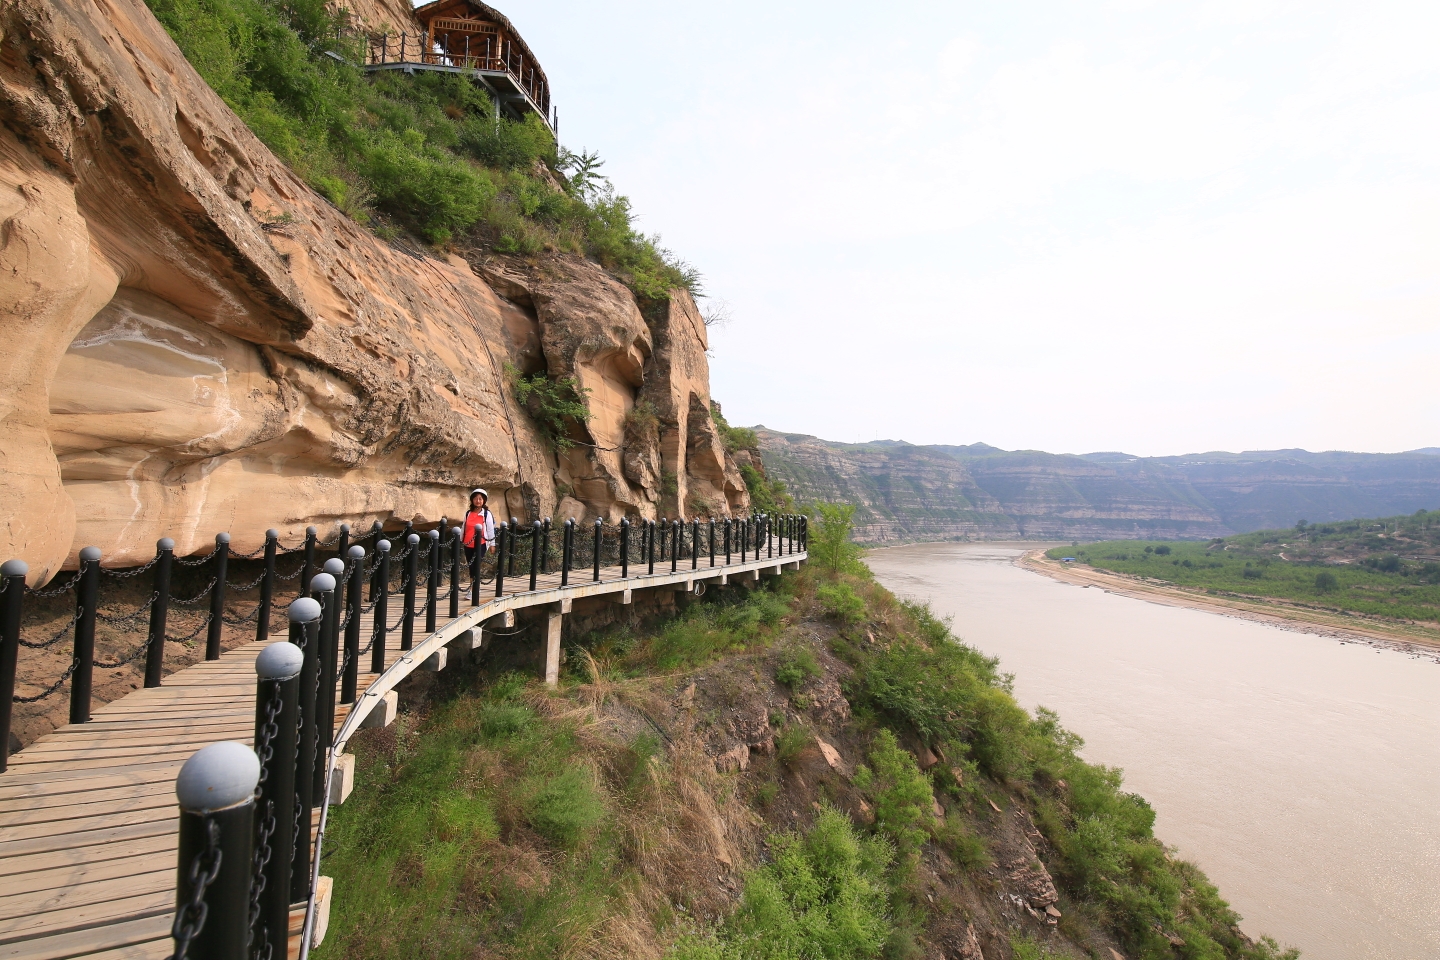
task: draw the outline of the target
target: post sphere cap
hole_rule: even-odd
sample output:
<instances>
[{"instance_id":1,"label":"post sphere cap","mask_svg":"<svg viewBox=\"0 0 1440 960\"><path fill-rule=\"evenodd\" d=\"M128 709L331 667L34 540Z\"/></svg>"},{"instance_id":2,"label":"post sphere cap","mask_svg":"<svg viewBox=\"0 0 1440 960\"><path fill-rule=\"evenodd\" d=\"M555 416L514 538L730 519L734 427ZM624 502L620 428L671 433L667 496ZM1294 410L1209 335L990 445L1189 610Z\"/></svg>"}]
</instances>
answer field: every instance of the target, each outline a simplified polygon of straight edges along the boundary
<instances>
[{"instance_id":1,"label":"post sphere cap","mask_svg":"<svg viewBox=\"0 0 1440 960\"><path fill-rule=\"evenodd\" d=\"M326 560L323 566L323 572L337 577L345 572L345 565L344 561L338 558L331 558Z\"/></svg>"},{"instance_id":2,"label":"post sphere cap","mask_svg":"<svg viewBox=\"0 0 1440 960\"><path fill-rule=\"evenodd\" d=\"M317 527L312 525L306 527L306 533L307 537L313 536L317 535L318 531Z\"/></svg>"},{"instance_id":3,"label":"post sphere cap","mask_svg":"<svg viewBox=\"0 0 1440 960\"><path fill-rule=\"evenodd\" d=\"M462 528L458 526L450 527L451 536L463 536L463 532ZM502 526L504 525L502 521Z\"/></svg>"},{"instance_id":4,"label":"post sphere cap","mask_svg":"<svg viewBox=\"0 0 1440 960\"><path fill-rule=\"evenodd\" d=\"M293 623L308 623L319 619L322 614L322 609L318 601L308 597L304 597L291 602L287 612L288 619Z\"/></svg>"},{"instance_id":5,"label":"post sphere cap","mask_svg":"<svg viewBox=\"0 0 1440 960\"><path fill-rule=\"evenodd\" d=\"M364 548L358 545L352 545L347 551L349 556L353 559L359 559L364 557L365 553Z\"/></svg>"},{"instance_id":6,"label":"post sphere cap","mask_svg":"<svg viewBox=\"0 0 1440 960\"><path fill-rule=\"evenodd\" d=\"M279 531L274 528L266 529L266 539L278 539L279 535Z\"/></svg>"},{"instance_id":7,"label":"post sphere cap","mask_svg":"<svg viewBox=\"0 0 1440 960\"><path fill-rule=\"evenodd\" d=\"M391 545L390 541L381 539L377 542L376 549L382 552L389 552L391 549Z\"/></svg>"},{"instance_id":8,"label":"post sphere cap","mask_svg":"<svg viewBox=\"0 0 1440 960\"><path fill-rule=\"evenodd\" d=\"M432 540L438 540L440 536L440 531L437 529L433 529L428 532L428 537Z\"/></svg>"},{"instance_id":9,"label":"post sphere cap","mask_svg":"<svg viewBox=\"0 0 1440 960\"><path fill-rule=\"evenodd\" d=\"M265 648L258 656L255 665L256 674L260 679L275 680L289 679L299 674L303 665L303 653L300 648L288 642L277 642Z\"/></svg>"},{"instance_id":10,"label":"post sphere cap","mask_svg":"<svg viewBox=\"0 0 1440 960\"><path fill-rule=\"evenodd\" d=\"M182 808L190 812L203 813L227 808L252 800L260 775L260 761L251 748L239 742L220 742L201 748L186 761L176 779L176 794Z\"/></svg>"},{"instance_id":11,"label":"post sphere cap","mask_svg":"<svg viewBox=\"0 0 1440 960\"><path fill-rule=\"evenodd\" d=\"M321 573L315 575L312 579L310 584L312 592L329 592L334 590L336 586L336 582L334 577L328 573Z\"/></svg>"},{"instance_id":12,"label":"post sphere cap","mask_svg":"<svg viewBox=\"0 0 1440 960\"><path fill-rule=\"evenodd\" d=\"M164 551L173 551L175 548L175 541L171 538L165 537L157 540L157 550Z\"/></svg>"},{"instance_id":13,"label":"post sphere cap","mask_svg":"<svg viewBox=\"0 0 1440 960\"><path fill-rule=\"evenodd\" d=\"M79 560L87 562L99 561L102 555L100 548L93 546L88 546L79 550Z\"/></svg>"},{"instance_id":14,"label":"post sphere cap","mask_svg":"<svg viewBox=\"0 0 1440 960\"><path fill-rule=\"evenodd\" d=\"M419 543L420 539L419 535L415 533L410 533L406 539L409 544L413 546Z\"/></svg>"},{"instance_id":15,"label":"post sphere cap","mask_svg":"<svg viewBox=\"0 0 1440 960\"><path fill-rule=\"evenodd\" d=\"M231 541L231 535L227 532L221 532L216 535L215 540L217 544L229 544Z\"/></svg>"},{"instance_id":16,"label":"post sphere cap","mask_svg":"<svg viewBox=\"0 0 1440 960\"><path fill-rule=\"evenodd\" d=\"M339 526L339 530L344 533L349 533L351 529L350 524L342 522Z\"/></svg>"},{"instance_id":17,"label":"post sphere cap","mask_svg":"<svg viewBox=\"0 0 1440 960\"><path fill-rule=\"evenodd\" d=\"M12 559L4 562L0 567L0 575L7 577L20 576L24 576L28 574L29 567L25 561L18 559Z\"/></svg>"}]
</instances>

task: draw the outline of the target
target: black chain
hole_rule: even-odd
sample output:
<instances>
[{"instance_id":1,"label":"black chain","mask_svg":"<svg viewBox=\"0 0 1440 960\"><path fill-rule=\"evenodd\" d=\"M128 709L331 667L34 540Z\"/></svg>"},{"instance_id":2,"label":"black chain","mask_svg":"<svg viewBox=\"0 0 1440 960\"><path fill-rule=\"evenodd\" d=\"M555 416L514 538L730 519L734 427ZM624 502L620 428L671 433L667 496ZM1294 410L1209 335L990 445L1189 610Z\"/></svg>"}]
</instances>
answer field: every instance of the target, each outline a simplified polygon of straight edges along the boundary
<instances>
[{"instance_id":1,"label":"black chain","mask_svg":"<svg viewBox=\"0 0 1440 960\"><path fill-rule=\"evenodd\" d=\"M286 575L277 574L277 579L282 582L293 580L300 576L304 570L303 564L290 574Z\"/></svg>"},{"instance_id":2,"label":"black chain","mask_svg":"<svg viewBox=\"0 0 1440 960\"><path fill-rule=\"evenodd\" d=\"M97 611L96 615L98 619L106 623L117 624L127 623L138 618L150 608L158 598L158 592L152 592L151 597L138 609L128 614L113 617Z\"/></svg>"},{"instance_id":3,"label":"black chain","mask_svg":"<svg viewBox=\"0 0 1440 960\"><path fill-rule=\"evenodd\" d=\"M133 577L148 570L155 565L159 558L158 553L157 556L141 567L126 569L128 570L115 570L107 569L102 567L101 572L114 578L121 579Z\"/></svg>"},{"instance_id":4,"label":"black chain","mask_svg":"<svg viewBox=\"0 0 1440 960\"><path fill-rule=\"evenodd\" d=\"M255 580L243 586L227 585L229 589L238 592L244 592L254 588L260 584L264 579L266 575L263 571Z\"/></svg>"},{"instance_id":5,"label":"black chain","mask_svg":"<svg viewBox=\"0 0 1440 960\"><path fill-rule=\"evenodd\" d=\"M246 615L238 618L226 616L222 615L222 621L233 626L240 626L252 621L258 620L261 605L257 603L256 608Z\"/></svg>"},{"instance_id":6,"label":"black chain","mask_svg":"<svg viewBox=\"0 0 1440 960\"><path fill-rule=\"evenodd\" d=\"M78 570L75 574L67 583L60 587L52 590L44 590L32 589L27 584L26 591L30 595L43 598L57 596L66 592L76 585L81 577L83 570Z\"/></svg>"},{"instance_id":7,"label":"black chain","mask_svg":"<svg viewBox=\"0 0 1440 960\"><path fill-rule=\"evenodd\" d=\"M172 928L172 934L176 947L169 960L187 960L190 944L203 928L208 912L208 906L204 899L205 893L218 876L223 858L219 845L220 835L219 825L212 819L206 819L207 846L195 856L189 868L189 878L192 885L192 894L190 902L177 912Z\"/></svg>"},{"instance_id":8,"label":"black chain","mask_svg":"<svg viewBox=\"0 0 1440 960\"><path fill-rule=\"evenodd\" d=\"M264 816L257 829L257 842L254 857L249 918L252 931L258 926L261 908L261 897L267 881L264 871L272 856L270 841L276 826L273 800L267 800ZM268 779L273 753L274 738L279 734L278 717L283 708L281 683L276 682L269 700L256 749L261 768L258 784L263 784ZM264 939L255 946L252 956L256 960L270 960L274 946L268 942L268 931Z\"/></svg>"},{"instance_id":9,"label":"black chain","mask_svg":"<svg viewBox=\"0 0 1440 960\"><path fill-rule=\"evenodd\" d=\"M212 615L207 613L205 617L199 625L189 634L182 638L166 636L166 642L186 644L194 639L208 626L212 619Z\"/></svg>"},{"instance_id":10,"label":"black chain","mask_svg":"<svg viewBox=\"0 0 1440 960\"><path fill-rule=\"evenodd\" d=\"M194 597L186 600L172 599L171 601L172 605L185 606L194 604L205 598L218 583L218 577L213 579L203 590Z\"/></svg>"},{"instance_id":11,"label":"black chain","mask_svg":"<svg viewBox=\"0 0 1440 960\"><path fill-rule=\"evenodd\" d=\"M197 567L207 562L215 557L219 551L219 543L209 555L196 559L176 558L177 562L185 566Z\"/></svg>"},{"instance_id":12,"label":"black chain","mask_svg":"<svg viewBox=\"0 0 1440 960\"><path fill-rule=\"evenodd\" d=\"M54 645L66 636L80 619L83 613L83 609L77 607L76 611L69 622L48 640L37 643L33 643L19 638L20 645L32 649L43 649Z\"/></svg>"},{"instance_id":13,"label":"black chain","mask_svg":"<svg viewBox=\"0 0 1440 960\"><path fill-rule=\"evenodd\" d=\"M148 638L136 651L136 652L126 659L114 662L106 662L92 659L92 665L104 669L113 669L126 666L137 661L140 657L146 653L150 645Z\"/></svg>"},{"instance_id":14,"label":"black chain","mask_svg":"<svg viewBox=\"0 0 1440 960\"><path fill-rule=\"evenodd\" d=\"M72 659L70 664L58 680L43 692L35 696L27 697L12 694L12 703L33 703L38 702L52 695L68 680L77 668L79 662Z\"/></svg>"}]
</instances>

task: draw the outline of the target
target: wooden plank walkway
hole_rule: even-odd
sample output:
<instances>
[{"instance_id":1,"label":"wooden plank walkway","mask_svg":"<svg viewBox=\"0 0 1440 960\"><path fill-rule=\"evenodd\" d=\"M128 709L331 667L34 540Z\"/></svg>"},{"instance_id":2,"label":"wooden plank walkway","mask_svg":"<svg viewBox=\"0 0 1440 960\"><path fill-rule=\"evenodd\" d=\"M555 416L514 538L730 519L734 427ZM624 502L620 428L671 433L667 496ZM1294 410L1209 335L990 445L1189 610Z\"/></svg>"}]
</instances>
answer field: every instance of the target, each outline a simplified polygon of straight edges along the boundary
<instances>
[{"instance_id":1,"label":"wooden plank walkway","mask_svg":"<svg viewBox=\"0 0 1440 960\"><path fill-rule=\"evenodd\" d=\"M0 959L160 960L170 955L177 865L175 779L182 764L198 749L219 741L253 742L256 655L269 643L286 638L277 634L265 642L251 642L166 677L162 687L138 690L94 710L90 723L63 726L12 756L0 784ZM383 673L370 672L370 653L363 653L356 705L337 705L334 766L348 739L399 682L464 632L511 610L546 605L565 611L574 599L603 595L628 603L630 590L688 588L692 582L727 577L754 577L798 566L806 555L799 553L751 561L691 569L685 560L673 575L666 560L652 577L633 564L631 578L620 580L618 566L602 568L602 581L593 583L590 570L572 570L569 586L561 588L559 573L542 576L530 592L528 573L505 578L505 596L495 597L493 584L482 584L481 606L472 607L463 596L459 618L447 618L448 600L439 602L436 632L425 634L423 613L417 617L415 648L401 652L399 629L390 631ZM292 916L291 956L297 956L304 910L298 906ZM394 624L403 610L403 596L390 597L389 619ZM367 614L362 625L362 647L369 642L373 618ZM324 808L314 811L317 829L323 824Z\"/></svg>"}]
</instances>

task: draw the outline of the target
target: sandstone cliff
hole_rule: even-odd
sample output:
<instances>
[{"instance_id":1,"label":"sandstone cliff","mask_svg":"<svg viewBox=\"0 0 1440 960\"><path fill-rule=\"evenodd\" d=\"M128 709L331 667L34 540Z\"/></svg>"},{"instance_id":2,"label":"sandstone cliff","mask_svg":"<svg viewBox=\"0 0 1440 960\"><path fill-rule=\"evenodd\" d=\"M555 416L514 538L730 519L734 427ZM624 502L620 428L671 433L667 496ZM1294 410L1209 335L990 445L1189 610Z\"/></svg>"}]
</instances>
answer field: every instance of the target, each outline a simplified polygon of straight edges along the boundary
<instances>
[{"instance_id":1,"label":"sandstone cliff","mask_svg":"<svg viewBox=\"0 0 1440 960\"><path fill-rule=\"evenodd\" d=\"M1253 530L1288 527L1301 518L1323 522L1410 512L1440 506L1440 458L1424 451L1402 454L1309 453L1301 450L1200 454L1181 457L1143 458L1119 454L1058 455L1035 451L1005 451L982 444L966 446L921 446L892 441L851 445L758 429L769 472L785 482L798 501L835 500L858 504L857 535L862 541L976 539L1200 539Z\"/></svg>"},{"instance_id":2,"label":"sandstone cliff","mask_svg":"<svg viewBox=\"0 0 1440 960\"><path fill-rule=\"evenodd\" d=\"M195 72L145 6L136 0L19 0L0 13L0 302L8 348L0 367L0 557L22 557L40 583L93 543L116 565L147 559L158 536L175 536L180 553L208 550L215 531L230 530L237 550L254 550L267 526L294 540L306 525L377 519L431 522L463 512L467 488L486 485L497 514L582 517L744 511L749 501L711 423L704 325L684 290L646 316L629 291L592 263L558 256L532 263L465 250L463 256L385 242L339 213L267 150ZM508 361L524 371L575 376L587 388L593 419L575 447L558 458L513 398L503 369ZM405 7L376 2L360 12L372 18L406 17Z\"/></svg>"}]
</instances>

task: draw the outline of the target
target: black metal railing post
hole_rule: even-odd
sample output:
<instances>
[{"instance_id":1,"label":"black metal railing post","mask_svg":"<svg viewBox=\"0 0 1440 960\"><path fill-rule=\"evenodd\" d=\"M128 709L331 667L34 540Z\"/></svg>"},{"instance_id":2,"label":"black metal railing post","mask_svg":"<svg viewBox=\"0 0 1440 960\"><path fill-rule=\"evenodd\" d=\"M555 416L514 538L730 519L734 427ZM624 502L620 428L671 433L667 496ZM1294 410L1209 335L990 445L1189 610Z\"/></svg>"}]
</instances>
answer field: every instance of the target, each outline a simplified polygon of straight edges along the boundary
<instances>
[{"instance_id":1,"label":"black metal railing post","mask_svg":"<svg viewBox=\"0 0 1440 960\"><path fill-rule=\"evenodd\" d=\"M176 913L172 928L175 960L248 960L250 943L250 914L255 834L255 793L261 767L254 751L240 742L220 742L200 749L184 763L175 781L179 808Z\"/></svg>"},{"instance_id":2,"label":"black metal railing post","mask_svg":"<svg viewBox=\"0 0 1440 960\"><path fill-rule=\"evenodd\" d=\"M628 578L630 520L626 517L620 521L619 536L619 555L622 579ZM594 579L598 582L600 578L599 562L600 544L600 525L602 521L597 518L596 523L596 557Z\"/></svg>"},{"instance_id":3,"label":"black metal railing post","mask_svg":"<svg viewBox=\"0 0 1440 960\"><path fill-rule=\"evenodd\" d=\"M348 612L345 634L345 660L341 686L340 702L346 704L354 703L357 694L364 582L365 552L363 547L356 545L349 547L348 555L352 565L349 576L346 597Z\"/></svg>"},{"instance_id":4,"label":"black metal railing post","mask_svg":"<svg viewBox=\"0 0 1440 960\"><path fill-rule=\"evenodd\" d=\"M305 597L316 570L317 527L307 526L305 533L303 552L303 564L298 589L299 597Z\"/></svg>"},{"instance_id":5,"label":"black metal railing post","mask_svg":"<svg viewBox=\"0 0 1440 960\"><path fill-rule=\"evenodd\" d=\"M496 554L495 594L497 598L503 596L503 587L506 570L507 552L511 551L511 538L510 527L508 521L502 521L497 529Z\"/></svg>"},{"instance_id":6,"label":"black metal railing post","mask_svg":"<svg viewBox=\"0 0 1440 960\"><path fill-rule=\"evenodd\" d=\"M428 569L426 599L426 617L425 628L427 635L434 633L437 628L437 608L441 570L441 554L440 531L435 529L428 532Z\"/></svg>"},{"instance_id":7,"label":"black metal railing post","mask_svg":"<svg viewBox=\"0 0 1440 960\"><path fill-rule=\"evenodd\" d=\"M546 517L543 522L539 566L539 572L546 575L549 572L547 568L551 528L551 518Z\"/></svg>"},{"instance_id":8,"label":"black metal railing post","mask_svg":"<svg viewBox=\"0 0 1440 960\"><path fill-rule=\"evenodd\" d=\"M529 590L534 592L537 588L537 583L542 545L542 524L537 518L531 521L531 548Z\"/></svg>"},{"instance_id":9,"label":"black metal railing post","mask_svg":"<svg viewBox=\"0 0 1440 960\"><path fill-rule=\"evenodd\" d=\"M712 517L708 522L708 537L709 559L709 565L712 569L716 564L716 525L715 521Z\"/></svg>"},{"instance_id":10,"label":"black metal railing post","mask_svg":"<svg viewBox=\"0 0 1440 960\"><path fill-rule=\"evenodd\" d=\"M605 550L605 519L596 516L595 521L595 556L589 558L593 565L589 578L599 584L600 578L600 556Z\"/></svg>"},{"instance_id":11,"label":"black metal railing post","mask_svg":"<svg viewBox=\"0 0 1440 960\"><path fill-rule=\"evenodd\" d=\"M656 524L654 520L648 520L646 523L646 545L645 543L647 566L647 574L653 575L654 571L655 557L655 534Z\"/></svg>"},{"instance_id":12,"label":"black metal railing post","mask_svg":"<svg viewBox=\"0 0 1440 960\"><path fill-rule=\"evenodd\" d=\"M257 880L262 884L253 945L260 956L268 943L272 960L278 960L276 946L288 942L291 872L294 855L294 823L297 722L303 652L286 641L267 646L255 660L257 682L254 742L261 769L256 797Z\"/></svg>"},{"instance_id":13,"label":"black metal railing post","mask_svg":"<svg viewBox=\"0 0 1440 960\"><path fill-rule=\"evenodd\" d=\"M413 647L415 618L415 601L417 590L418 568L418 557L420 538L417 534L411 533L405 537L406 548L404 569L402 631L400 649L406 651Z\"/></svg>"},{"instance_id":14,"label":"black metal railing post","mask_svg":"<svg viewBox=\"0 0 1440 960\"><path fill-rule=\"evenodd\" d=\"M773 559L774 555L774 532L772 518L767 514L762 520L766 544L767 559Z\"/></svg>"},{"instance_id":15,"label":"black metal railing post","mask_svg":"<svg viewBox=\"0 0 1440 960\"><path fill-rule=\"evenodd\" d=\"M731 563L732 551L732 541L731 537L732 523L732 519L728 517L723 521L723 528L725 563L727 566Z\"/></svg>"},{"instance_id":16,"label":"black metal railing post","mask_svg":"<svg viewBox=\"0 0 1440 960\"><path fill-rule=\"evenodd\" d=\"M214 566L215 580L211 589L210 618L207 628L205 659L209 661L219 659L222 649L224 618L224 609L228 571L228 560L230 537L229 533L218 533L216 537L216 545L214 557Z\"/></svg>"},{"instance_id":17,"label":"black metal railing post","mask_svg":"<svg viewBox=\"0 0 1440 960\"><path fill-rule=\"evenodd\" d=\"M741 539L740 550L741 554L740 563L746 563L750 536L750 528L751 522L749 517L739 520L741 530L740 535Z\"/></svg>"},{"instance_id":18,"label":"black metal railing post","mask_svg":"<svg viewBox=\"0 0 1440 960\"><path fill-rule=\"evenodd\" d=\"M310 892L311 838L311 811L316 800L313 773L316 763L318 739L316 708L322 621L323 613L320 603L310 598L301 598L291 604L288 611L291 633L290 642L301 649L303 657L299 683L296 762L295 767L295 807L293 819L295 830L291 872L290 899L292 903L307 900Z\"/></svg>"},{"instance_id":19,"label":"black metal railing post","mask_svg":"<svg viewBox=\"0 0 1440 960\"><path fill-rule=\"evenodd\" d=\"M277 581L276 561L278 550L278 530L268 529L265 535L264 560L264 570L261 582L261 592L257 616L256 641L260 642L268 639L274 596L274 588Z\"/></svg>"},{"instance_id":20,"label":"black metal railing post","mask_svg":"<svg viewBox=\"0 0 1440 960\"><path fill-rule=\"evenodd\" d=\"M691 551L692 569L698 568L698 560L700 553L700 527L698 519L692 519L691 526Z\"/></svg>"},{"instance_id":21,"label":"black metal railing post","mask_svg":"<svg viewBox=\"0 0 1440 960\"><path fill-rule=\"evenodd\" d=\"M369 588L369 594L368 598L371 602L375 601L379 591L380 579L380 572L378 567L372 572ZM373 522L371 534L377 545L376 549L378 549L378 544L382 538L383 527L383 523L377 520Z\"/></svg>"},{"instance_id":22,"label":"black metal railing post","mask_svg":"<svg viewBox=\"0 0 1440 960\"><path fill-rule=\"evenodd\" d=\"M376 573L378 577L379 593L372 593L373 613L373 636L371 656L371 672L378 674L385 670L385 648L388 629L389 561L391 546L389 541L381 539L375 544L378 555L376 563Z\"/></svg>"},{"instance_id":23,"label":"black metal railing post","mask_svg":"<svg viewBox=\"0 0 1440 960\"><path fill-rule=\"evenodd\" d=\"M666 518L662 517L658 524L659 544L659 560L663 563L666 558L667 539L670 527L670 521Z\"/></svg>"},{"instance_id":24,"label":"black metal railing post","mask_svg":"<svg viewBox=\"0 0 1440 960\"><path fill-rule=\"evenodd\" d=\"M11 559L0 565L0 576L3 580L3 600L0 604L0 698L0 762L0 773L7 768L13 708L13 699L15 687L26 578L28 574L28 564L18 559Z\"/></svg>"},{"instance_id":25,"label":"black metal railing post","mask_svg":"<svg viewBox=\"0 0 1440 960\"><path fill-rule=\"evenodd\" d=\"M350 538L351 528L348 523L340 523L336 553L336 557L343 562L348 555L348 551L350 544Z\"/></svg>"},{"instance_id":26,"label":"black metal railing post","mask_svg":"<svg viewBox=\"0 0 1440 960\"><path fill-rule=\"evenodd\" d=\"M572 559L573 540L575 525L573 518L567 518L564 523L562 537L561 587L567 586Z\"/></svg>"},{"instance_id":27,"label":"black metal railing post","mask_svg":"<svg viewBox=\"0 0 1440 960\"><path fill-rule=\"evenodd\" d=\"M332 584L321 599L323 607L317 704L317 755L315 791L318 797L323 789L327 753L332 745L339 665L339 627L342 615L345 562L337 558L330 558L325 563L324 574L331 578Z\"/></svg>"},{"instance_id":28,"label":"black metal railing post","mask_svg":"<svg viewBox=\"0 0 1440 960\"><path fill-rule=\"evenodd\" d=\"M463 529L457 526L450 529L451 569L450 574L449 609L448 614L451 619L457 618L459 614L460 588L462 574L464 553L463 546Z\"/></svg>"},{"instance_id":29,"label":"black metal railing post","mask_svg":"<svg viewBox=\"0 0 1440 960\"><path fill-rule=\"evenodd\" d=\"M173 568L175 541L170 538L161 538L157 543L157 555L153 576L153 599L150 614L146 653L144 687L149 688L158 687L162 684L165 647Z\"/></svg>"},{"instance_id":30,"label":"black metal railing post","mask_svg":"<svg viewBox=\"0 0 1440 960\"><path fill-rule=\"evenodd\" d=\"M81 568L77 592L77 620L75 625L69 717L69 723L76 724L89 722L90 714L94 653L96 610L98 602L101 550L90 545L79 552Z\"/></svg>"},{"instance_id":31,"label":"black metal railing post","mask_svg":"<svg viewBox=\"0 0 1440 960\"><path fill-rule=\"evenodd\" d=\"M678 561L683 545L683 534L684 528L682 523L679 519L671 520L672 540L671 546L670 567L671 573L676 573Z\"/></svg>"}]
</instances>

